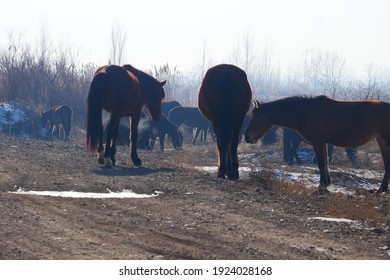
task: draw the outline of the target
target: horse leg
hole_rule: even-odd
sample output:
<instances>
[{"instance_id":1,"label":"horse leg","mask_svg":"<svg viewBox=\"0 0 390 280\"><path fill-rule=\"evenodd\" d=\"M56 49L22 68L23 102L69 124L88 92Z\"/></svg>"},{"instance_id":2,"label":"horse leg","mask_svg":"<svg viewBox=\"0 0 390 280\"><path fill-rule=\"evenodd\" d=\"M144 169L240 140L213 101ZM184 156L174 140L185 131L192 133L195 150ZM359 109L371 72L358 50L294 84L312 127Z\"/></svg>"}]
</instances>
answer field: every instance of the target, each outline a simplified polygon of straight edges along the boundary
<instances>
[{"instance_id":1,"label":"horse leg","mask_svg":"<svg viewBox=\"0 0 390 280\"><path fill-rule=\"evenodd\" d=\"M54 125L50 123L50 133L49 131L50 135L49 136L52 141L53 139L53 134L55 133L54 128L55 130L55 125Z\"/></svg>"},{"instance_id":2,"label":"horse leg","mask_svg":"<svg viewBox=\"0 0 390 280\"><path fill-rule=\"evenodd\" d=\"M159 131L159 136L160 150L163 151L164 151L165 134L166 133L161 133L161 131Z\"/></svg>"},{"instance_id":3,"label":"horse leg","mask_svg":"<svg viewBox=\"0 0 390 280\"><path fill-rule=\"evenodd\" d=\"M98 155L98 156L97 160L99 164L103 164L105 163L104 158L104 153L105 151L103 139L103 128L102 123L99 127L98 147L97 149Z\"/></svg>"},{"instance_id":4,"label":"horse leg","mask_svg":"<svg viewBox=\"0 0 390 280\"><path fill-rule=\"evenodd\" d=\"M218 141L218 136L217 139L217 143L218 161L218 173L217 177L219 178L223 178L224 179L227 173L227 148L226 144L221 143L221 141Z\"/></svg>"},{"instance_id":5,"label":"horse leg","mask_svg":"<svg viewBox=\"0 0 390 280\"><path fill-rule=\"evenodd\" d=\"M196 130L195 135L192 141L192 144L195 145L195 142L198 137L200 132L201 132L201 128L199 127L197 127Z\"/></svg>"},{"instance_id":6,"label":"horse leg","mask_svg":"<svg viewBox=\"0 0 390 280\"><path fill-rule=\"evenodd\" d=\"M228 158L228 169L229 167L228 174L228 178L234 180L239 179L239 173L238 169L239 167L237 151L238 145L238 134L236 138L235 136L233 140L232 138L232 143L230 144Z\"/></svg>"},{"instance_id":7,"label":"horse leg","mask_svg":"<svg viewBox=\"0 0 390 280\"><path fill-rule=\"evenodd\" d=\"M334 145L330 144L326 144L328 145L328 160L329 164L332 164L333 162L332 156L333 156Z\"/></svg>"},{"instance_id":8,"label":"horse leg","mask_svg":"<svg viewBox=\"0 0 390 280\"><path fill-rule=\"evenodd\" d=\"M120 122L118 121L116 126L115 127L113 137L111 141L112 143L110 150L110 156L112 163L113 166L116 166L116 162L115 155L117 150L116 149L116 145L119 134L119 124Z\"/></svg>"},{"instance_id":9,"label":"horse leg","mask_svg":"<svg viewBox=\"0 0 390 280\"><path fill-rule=\"evenodd\" d=\"M120 118L113 113L112 113L110 117L110 119L107 125L106 148L105 146L104 158L105 166L107 167L111 167L113 163L111 159L111 151L112 153L111 147L114 146L113 140L115 137L115 132L116 127L119 122Z\"/></svg>"},{"instance_id":10,"label":"horse leg","mask_svg":"<svg viewBox=\"0 0 390 280\"><path fill-rule=\"evenodd\" d=\"M346 153L348 158L352 164L352 166L357 167L357 152L356 148L346 148L345 150L345 154Z\"/></svg>"},{"instance_id":11,"label":"horse leg","mask_svg":"<svg viewBox=\"0 0 390 280\"><path fill-rule=\"evenodd\" d=\"M385 142L381 137L377 137L376 139L381 151L382 157L384 162L385 172L381 186L378 190L377 192L385 192L388 190L388 186L390 177L390 140L389 142Z\"/></svg>"},{"instance_id":12,"label":"horse leg","mask_svg":"<svg viewBox=\"0 0 390 280\"><path fill-rule=\"evenodd\" d=\"M131 137L130 135L131 143L131 157L132 161L135 166L139 166L142 165L141 159L138 156L137 151L138 131L138 126L140 119L140 113L136 113L132 116L131 117Z\"/></svg>"},{"instance_id":13,"label":"horse leg","mask_svg":"<svg viewBox=\"0 0 390 280\"><path fill-rule=\"evenodd\" d=\"M56 136L59 141L60 139L60 126L61 125L57 124L55 126L55 136Z\"/></svg>"},{"instance_id":14,"label":"horse leg","mask_svg":"<svg viewBox=\"0 0 390 280\"><path fill-rule=\"evenodd\" d=\"M206 144L207 136L207 132L208 128L207 127L202 129L203 131L203 143Z\"/></svg>"},{"instance_id":15,"label":"horse leg","mask_svg":"<svg viewBox=\"0 0 390 280\"><path fill-rule=\"evenodd\" d=\"M295 158L298 165L302 165L302 161L298 155L297 152L299 146L301 142L302 141L295 141L297 142L293 142L291 147L290 154L290 160L292 165L293 163L293 159Z\"/></svg>"},{"instance_id":16,"label":"horse leg","mask_svg":"<svg viewBox=\"0 0 390 280\"><path fill-rule=\"evenodd\" d=\"M319 189L320 187L320 192L321 194L321 189L325 188L330 185L330 178L328 168L327 149L327 145L323 143L318 143L320 144L313 144L313 146L317 160L318 168L319 166L320 176L320 182Z\"/></svg>"}]
</instances>

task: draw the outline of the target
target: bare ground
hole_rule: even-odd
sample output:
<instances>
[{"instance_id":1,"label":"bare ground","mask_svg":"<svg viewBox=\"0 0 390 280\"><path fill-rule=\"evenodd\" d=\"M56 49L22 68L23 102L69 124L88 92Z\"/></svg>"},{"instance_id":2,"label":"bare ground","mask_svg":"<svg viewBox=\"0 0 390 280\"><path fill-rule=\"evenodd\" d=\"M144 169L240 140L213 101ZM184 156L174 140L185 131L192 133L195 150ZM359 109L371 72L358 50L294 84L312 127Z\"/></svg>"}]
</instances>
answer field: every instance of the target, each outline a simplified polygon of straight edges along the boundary
<instances>
[{"instance_id":1,"label":"bare ground","mask_svg":"<svg viewBox=\"0 0 390 280\"><path fill-rule=\"evenodd\" d=\"M51 142L29 139L17 139L0 136L0 259L390 259L390 194L378 195L366 190L354 190L353 194L331 193L326 196L319 196L316 189L285 181L275 181L266 171L243 177L237 181L219 180L215 174L197 170L193 166L213 166L217 164L213 145L201 146L186 145L181 151L139 151L144 167L135 167L131 164L128 148L120 146L117 156L118 166L113 168L100 167L91 153L87 152L83 143L55 141ZM152 198L107 199L67 198L14 194L17 189L43 191L115 192L129 189L137 193L160 194ZM353 220L349 222L334 222L315 219L317 217L345 218ZM263 164L262 159L258 159L259 167ZM246 148L245 143L239 152Z\"/></svg>"}]
</instances>

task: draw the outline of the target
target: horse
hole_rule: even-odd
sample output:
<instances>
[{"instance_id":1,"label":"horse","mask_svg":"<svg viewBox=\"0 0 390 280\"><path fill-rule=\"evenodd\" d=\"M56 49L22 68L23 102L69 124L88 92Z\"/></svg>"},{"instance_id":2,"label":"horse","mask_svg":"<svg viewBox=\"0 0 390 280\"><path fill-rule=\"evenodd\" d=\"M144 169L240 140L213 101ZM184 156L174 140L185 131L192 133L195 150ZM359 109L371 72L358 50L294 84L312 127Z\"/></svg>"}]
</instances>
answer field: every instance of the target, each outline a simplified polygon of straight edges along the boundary
<instances>
[{"instance_id":1,"label":"horse","mask_svg":"<svg viewBox=\"0 0 390 280\"><path fill-rule=\"evenodd\" d=\"M42 110L41 115L42 127L45 127L49 123L50 136L56 135L58 139L60 139L59 126L62 125L64 129L64 140L69 140L70 130L71 132L72 116L72 110L70 106L66 105L57 105L44 112Z\"/></svg>"},{"instance_id":2,"label":"horse","mask_svg":"<svg viewBox=\"0 0 390 280\"><path fill-rule=\"evenodd\" d=\"M163 87L166 81L160 82L155 79L151 76L129 65L122 66L114 65L99 67L95 73L91 83L87 101L87 146L91 151L99 153L98 162L107 166L115 165L116 141L120 119L125 116L130 116L131 120L130 122L131 158L134 165L138 166L142 165L141 159L137 155L138 126L141 116L142 109L145 104L154 121L161 119L161 102L165 95ZM103 109L111 114L108 123L106 142L105 149L103 146L103 137L102 114Z\"/></svg>"},{"instance_id":3,"label":"horse","mask_svg":"<svg viewBox=\"0 0 390 280\"><path fill-rule=\"evenodd\" d=\"M204 117L197 107L186 107L181 106L173 108L169 111L168 115L168 119L171 123L177 127L183 125L192 128L196 128L196 131L192 141L193 146L197 138L202 131L203 133L203 137L201 140L202 142L206 142L207 132L211 127L211 122Z\"/></svg>"},{"instance_id":4,"label":"horse","mask_svg":"<svg viewBox=\"0 0 390 280\"><path fill-rule=\"evenodd\" d=\"M160 149L162 151L164 151L165 137L167 135L171 138L174 149L179 149L182 145L182 136L177 126L175 126L168 120L166 116L162 115L161 119L159 121L155 122L156 121L151 122L151 143L150 147L153 151L155 141L157 137L159 137Z\"/></svg>"},{"instance_id":5,"label":"horse","mask_svg":"<svg viewBox=\"0 0 390 280\"><path fill-rule=\"evenodd\" d=\"M283 159L287 164L292 165L295 159L297 164L301 166L302 162L297 152L298 147L304 140L300 134L293 130L288 128L283 128ZM345 148L345 152L352 165L356 165L357 161L357 149L349 147ZM333 163L333 155L334 145L328 144L328 159L329 163ZM312 162L316 162L316 158L314 157Z\"/></svg>"},{"instance_id":6,"label":"horse","mask_svg":"<svg viewBox=\"0 0 390 280\"><path fill-rule=\"evenodd\" d=\"M217 139L218 169L218 178L239 179L239 174L238 169L239 165L238 161L237 150L239 139L239 134L245 117L250 107L252 98L252 91L245 72L236 66L227 64L221 64L211 68L207 71L199 89L198 98L198 106L203 115L212 123Z\"/></svg>"},{"instance_id":7,"label":"horse","mask_svg":"<svg viewBox=\"0 0 390 280\"><path fill-rule=\"evenodd\" d=\"M382 101L337 101L326 96L322 95L315 97L294 96L262 104L255 102L255 107L252 113L252 117L245 134L245 140L249 143L254 143L273 125L277 125L295 130L307 141L313 145L320 173L320 185L319 183L320 194L323 194L325 188L331 184L328 168L328 160L326 155L327 143L343 147L357 147L365 144L375 138L379 146L384 163L385 170L384 177L378 192L387 192L390 175L390 104Z\"/></svg>"},{"instance_id":8,"label":"horse","mask_svg":"<svg viewBox=\"0 0 390 280\"><path fill-rule=\"evenodd\" d=\"M179 102L175 101L171 101L167 102L162 102L161 105L161 111L163 115L168 116L169 111L174 108L177 107L182 106Z\"/></svg>"}]
</instances>

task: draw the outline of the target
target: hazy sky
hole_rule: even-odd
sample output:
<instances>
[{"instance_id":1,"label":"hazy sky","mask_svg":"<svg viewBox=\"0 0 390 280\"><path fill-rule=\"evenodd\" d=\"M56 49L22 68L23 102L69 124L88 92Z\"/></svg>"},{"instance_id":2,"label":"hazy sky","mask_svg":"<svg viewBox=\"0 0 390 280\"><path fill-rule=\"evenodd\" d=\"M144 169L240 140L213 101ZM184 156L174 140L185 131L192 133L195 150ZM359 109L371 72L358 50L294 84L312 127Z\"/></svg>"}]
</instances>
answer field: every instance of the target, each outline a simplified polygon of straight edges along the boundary
<instances>
[{"instance_id":1,"label":"hazy sky","mask_svg":"<svg viewBox=\"0 0 390 280\"><path fill-rule=\"evenodd\" d=\"M134 1L130 0L78 0L56 1L34 0L0 0L0 47L6 46L9 31L22 33L24 38L35 46L44 28L53 44L68 44L78 51L80 60L93 62L99 65L106 64L109 58L111 30L115 24L122 25L128 37L126 48L126 61L142 69L167 63L182 70L188 70L201 62L203 47L206 42L208 53L214 63L225 62L236 46L238 41L248 34L252 40L253 48L260 51L267 44L272 47L274 56L282 68L301 59L305 50L312 49L335 52L343 56L349 66L359 71L371 63L390 70L390 0L240 0L236 1L224 0L194 0L190 1L168 0L157 1L147 0Z\"/></svg>"}]
</instances>

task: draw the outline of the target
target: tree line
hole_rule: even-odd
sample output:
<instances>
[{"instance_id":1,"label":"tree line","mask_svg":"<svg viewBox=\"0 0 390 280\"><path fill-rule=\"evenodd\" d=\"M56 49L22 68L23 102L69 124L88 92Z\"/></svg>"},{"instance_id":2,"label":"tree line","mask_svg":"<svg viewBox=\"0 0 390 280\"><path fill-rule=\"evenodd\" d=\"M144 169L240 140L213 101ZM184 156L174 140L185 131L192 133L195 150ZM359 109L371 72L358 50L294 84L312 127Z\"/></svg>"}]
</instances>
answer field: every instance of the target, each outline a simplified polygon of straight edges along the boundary
<instances>
[{"instance_id":1,"label":"tree line","mask_svg":"<svg viewBox=\"0 0 390 280\"><path fill-rule=\"evenodd\" d=\"M369 65L365 76L359 79L354 79L348 71L346 63L342 56L331 52L314 50L310 50L304 53L302 61L290 67L293 69L286 74L282 74L278 63L274 58L272 46L266 43L262 49L256 48L249 34L239 40L226 62L237 65L246 71L256 99L269 100L296 94L307 95L326 94L336 99L351 100L363 100L378 99L390 101L390 79L382 75L380 71L373 65ZM58 104L69 104L74 110L74 122L81 127L85 126L86 100L94 71L100 66L93 63L81 64L77 61L77 52L62 45L54 47L49 43L46 35L42 34L35 49L20 37L11 33L7 44L0 49L0 102L10 102L32 106L38 112ZM143 69L159 80L168 80L165 87L166 95L166 100L176 100L184 105L197 106L197 91L203 77L208 68L213 66L213 58L209 56L206 43L203 50L202 61L194 66L193 70L185 73L167 64L147 69ZM107 61L130 63L122 60L125 36L112 36L112 58ZM114 38L121 38L119 42Z\"/></svg>"}]
</instances>

